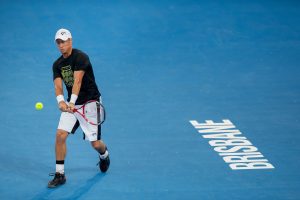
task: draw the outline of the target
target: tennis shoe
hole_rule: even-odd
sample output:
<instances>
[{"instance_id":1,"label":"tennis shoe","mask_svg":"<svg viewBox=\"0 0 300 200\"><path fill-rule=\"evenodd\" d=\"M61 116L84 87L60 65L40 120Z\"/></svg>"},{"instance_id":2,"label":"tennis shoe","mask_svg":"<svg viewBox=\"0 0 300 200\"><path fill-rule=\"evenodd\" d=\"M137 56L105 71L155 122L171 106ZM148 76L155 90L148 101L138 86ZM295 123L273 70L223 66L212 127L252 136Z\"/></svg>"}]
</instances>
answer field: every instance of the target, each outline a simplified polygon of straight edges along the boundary
<instances>
[{"instance_id":1,"label":"tennis shoe","mask_svg":"<svg viewBox=\"0 0 300 200\"><path fill-rule=\"evenodd\" d=\"M110 164L110 159L108 154L107 157L104 159L102 159L99 157L100 160L98 164L101 172L105 173L108 169Z\"/></svg>"},{"instance_id":2,"label":"tennis shoe","mask_svg":"<svg viewBox=\"0 0 300 200\"><path fill-rule=\"evenodd\" d=\"M59 186L65 184L66 180L65 174L62 174L57 172L54 174L50 174L50 176L54 176L54 179L48 182L48 188L54 188Z\"/></svg>"}]
</instances>

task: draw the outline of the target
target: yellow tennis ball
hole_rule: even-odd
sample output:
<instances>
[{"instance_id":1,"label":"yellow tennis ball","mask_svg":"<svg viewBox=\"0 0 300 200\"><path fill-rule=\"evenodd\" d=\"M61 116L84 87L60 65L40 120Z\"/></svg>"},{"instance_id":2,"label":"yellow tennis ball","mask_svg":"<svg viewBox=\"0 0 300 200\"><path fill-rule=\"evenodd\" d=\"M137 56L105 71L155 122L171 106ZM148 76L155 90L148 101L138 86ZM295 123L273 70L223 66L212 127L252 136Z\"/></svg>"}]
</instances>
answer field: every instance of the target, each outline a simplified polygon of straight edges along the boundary
<instances>
[{"instance_id":1,"label":"yellow tennis ball","mask_svg":"<svg viewBox=\"0 0 300 200\"><path fill-rule=\"evenodd\" d=\"M43 104L41 102L37 102L35 105L36 110L42 110L43 108Z\"/></svg>"}]
</instances>

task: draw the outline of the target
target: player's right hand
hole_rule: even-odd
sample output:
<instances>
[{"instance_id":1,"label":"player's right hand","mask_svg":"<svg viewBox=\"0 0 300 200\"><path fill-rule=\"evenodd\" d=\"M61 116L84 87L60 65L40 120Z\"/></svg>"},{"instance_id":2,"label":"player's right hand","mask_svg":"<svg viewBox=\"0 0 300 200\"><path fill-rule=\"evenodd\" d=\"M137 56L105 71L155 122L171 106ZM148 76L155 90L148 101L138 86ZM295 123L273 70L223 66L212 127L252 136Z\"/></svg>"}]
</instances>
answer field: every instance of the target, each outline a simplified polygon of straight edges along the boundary
<instances>
[{"instance_id":1,"label":"player's right hand","mask_svg":"<svg viewBox=\"0 0 300 200\"><path fill-rule=\"evenodd\" d=\"M59 109L63 112L67 112L68 110L68 105L63 101L62 100L59 104Z\"/></svg>"}]
</instances>

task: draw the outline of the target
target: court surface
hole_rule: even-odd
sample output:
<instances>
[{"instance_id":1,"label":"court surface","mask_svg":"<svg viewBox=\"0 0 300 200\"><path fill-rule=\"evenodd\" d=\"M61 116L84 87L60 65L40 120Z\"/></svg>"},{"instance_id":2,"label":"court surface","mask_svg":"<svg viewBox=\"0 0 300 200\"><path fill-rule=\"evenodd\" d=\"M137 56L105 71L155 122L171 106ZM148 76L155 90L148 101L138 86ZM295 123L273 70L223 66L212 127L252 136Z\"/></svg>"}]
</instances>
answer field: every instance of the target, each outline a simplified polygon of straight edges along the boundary
<instances>
[{"instance_id":1,"label":"court surface","mask_svg":"<svg viewBox=\"0 0 300 200\"><path fill-rule=\"evenodd\" d=\"M300 144L300 4L296 1L189 1L184 0L146 1L131 0L119 1L11 1L1 0L0 5L0 57L1 61L0 126L0 199L100 199L104 200L177 199L225 200L230 199L272 199L293 200L300 199ZM52 63L59 55L54 42L54 33L61 27L71 30L73 37L73 46L82 50L89 55L107 112L107 120L103 126L103 138L110 150L111 166L107 174L101 174L96 165L99 159L88 142L83 141L80 129L68 139L68 150L65 167L67 183L56 189L47 189L47 182L51 179L48 175L55 170L54 142L56 129L60 113L55 98L52 77ZM226 119L230 120L241 133L274 168L270 169L232 170L210 143L213 139L206 138L189 122L193 120L204 124L208 119L219 123ZM44 102L44 110L36 111L34 106L37 101Z\"/></svg>"}]
</instances>

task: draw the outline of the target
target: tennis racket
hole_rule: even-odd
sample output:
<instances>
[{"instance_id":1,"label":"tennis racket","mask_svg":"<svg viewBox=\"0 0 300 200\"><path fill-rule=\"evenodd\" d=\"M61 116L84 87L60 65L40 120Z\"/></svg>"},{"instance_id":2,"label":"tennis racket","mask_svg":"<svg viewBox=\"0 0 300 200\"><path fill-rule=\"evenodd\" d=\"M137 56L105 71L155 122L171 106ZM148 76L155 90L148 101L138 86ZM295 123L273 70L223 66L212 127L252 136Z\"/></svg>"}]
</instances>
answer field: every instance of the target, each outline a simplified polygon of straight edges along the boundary
<instances>
[{"instance_id":1,"label":"tennis racket","mask_svg":"<svg viewBox=\"0 0 300 200\"><path fill-rule=\"evenodd\" d=\"M95 125L99 125L103 123L104 123L106 114L105 113L105 109L104 107L99 101L95 100L92 100L88 101L81 106L73 110L74 113L78 113L81 116L90 124Z\"/></svg>"}]
</instances>

